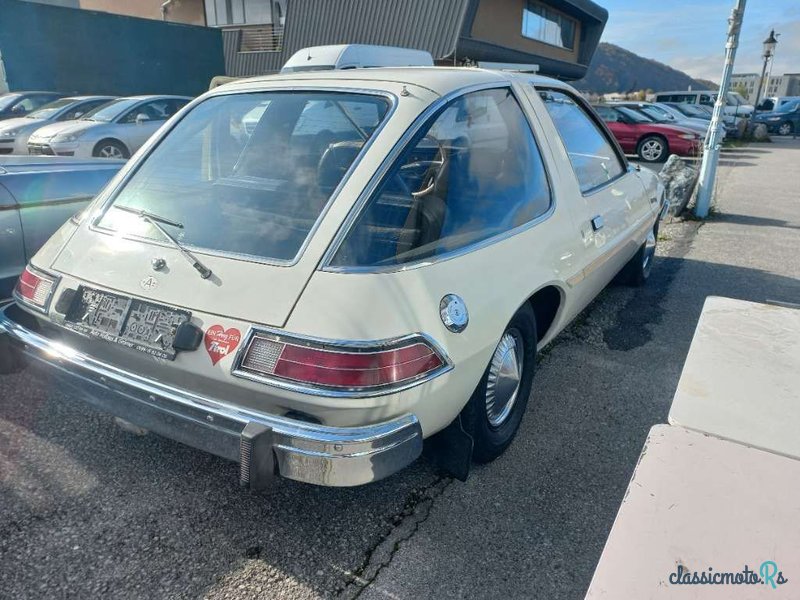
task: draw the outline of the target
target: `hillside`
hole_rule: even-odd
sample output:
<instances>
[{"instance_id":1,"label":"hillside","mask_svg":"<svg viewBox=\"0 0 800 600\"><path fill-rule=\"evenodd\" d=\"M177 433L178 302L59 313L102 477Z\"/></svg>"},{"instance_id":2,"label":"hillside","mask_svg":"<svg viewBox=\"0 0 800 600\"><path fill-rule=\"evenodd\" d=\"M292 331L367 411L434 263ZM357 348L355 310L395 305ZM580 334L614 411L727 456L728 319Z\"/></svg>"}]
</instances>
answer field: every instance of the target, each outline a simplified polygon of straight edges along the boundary
<instances>
[{"instance_id":1,"label":"hillside","mask_svg":"<svg viewBox=\"0 0 800 600\"><path fill-rule=\"evenodd\" d=\"M686 89L690 86L694 89L708 89L710 82L695 80L687 74L654 60L645 58L613 44L601 42L596 51L586 77L571 84L581 91L598 93L627 92L649 89L655 91L679 90Z\"/></svg>"}]
</instances>

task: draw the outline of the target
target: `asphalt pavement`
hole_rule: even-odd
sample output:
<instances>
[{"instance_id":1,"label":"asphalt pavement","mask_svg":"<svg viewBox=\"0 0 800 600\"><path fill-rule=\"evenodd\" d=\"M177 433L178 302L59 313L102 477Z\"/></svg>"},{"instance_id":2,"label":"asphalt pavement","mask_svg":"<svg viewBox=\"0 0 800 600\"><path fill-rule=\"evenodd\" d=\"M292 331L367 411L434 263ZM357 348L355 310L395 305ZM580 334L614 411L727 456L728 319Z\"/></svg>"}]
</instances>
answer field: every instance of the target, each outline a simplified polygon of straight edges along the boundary
<instances>
[{"instance_id":1,"label":"asphalt pavement","mask_svg":"<svg viewBox=\"0 0 800 600\"><path fill-rule=\"evenodd\" d=\"M152 435L138 437L117 428L109 417L68 401L48 379L33 380L25 372L0 378L0 598L448 598L523 598L574 599L583 597L650 425L664 421L703 301L711 293L757 301L800 302L800 199L795 174L800 157L800 139L746 147L726 154L720 170L716 211L708 222L683 221L664 225L651 281L642 289L611 286L540 356L532 397L519 435L507 453L491 465L476 467L466 484L439 475L423 460L382 482L355 489L324 489L283 481L265 496L238 488L238 466Z\"/></svg>"}]
</instances>

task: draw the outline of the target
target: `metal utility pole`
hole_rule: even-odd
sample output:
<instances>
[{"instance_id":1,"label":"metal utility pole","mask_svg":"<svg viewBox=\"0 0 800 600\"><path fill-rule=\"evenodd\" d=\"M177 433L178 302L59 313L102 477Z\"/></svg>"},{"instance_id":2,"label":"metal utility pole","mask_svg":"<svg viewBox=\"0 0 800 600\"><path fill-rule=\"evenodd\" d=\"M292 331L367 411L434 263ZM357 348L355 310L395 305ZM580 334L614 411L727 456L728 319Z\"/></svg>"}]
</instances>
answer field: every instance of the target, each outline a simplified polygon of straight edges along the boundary
<instances>
[{"instance_id":1,"label":"metal utility pole","mask_svg":"<svg viewBox=\"0 0 800 600\"><path fill-rule=\"evenodd\" d=\"M704 145L704 151L700 173L695 210L695 215L700 218L705 218L708 214L713 192L721 145L720 134L720 128L734 64L737 47L746 4L746 0L737 0L736 5L732 10L728 22L728 39L726 45L726 51L725 60L720 87L716 100L708 133Z\"/></svg>"}]
</instances>

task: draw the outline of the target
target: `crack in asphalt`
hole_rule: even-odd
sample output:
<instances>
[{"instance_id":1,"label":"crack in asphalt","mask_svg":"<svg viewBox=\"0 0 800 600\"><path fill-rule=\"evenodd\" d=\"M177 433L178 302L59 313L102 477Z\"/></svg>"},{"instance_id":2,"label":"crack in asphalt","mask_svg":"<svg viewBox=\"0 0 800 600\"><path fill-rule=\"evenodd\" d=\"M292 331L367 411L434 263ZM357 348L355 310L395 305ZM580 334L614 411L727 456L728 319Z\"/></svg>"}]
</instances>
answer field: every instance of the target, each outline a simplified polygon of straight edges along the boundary
<instances>
[{"instance_id":1,"label":"crack in asphalt","mask_svg":"<svg viewBox=\"0 0 800 600\"><path fill-rule=\"evenodd\" d=\"M337 597L342 600L355 600L373 583L381 571L392 562L402 543L410 540L429 517L435 502L454 481L452 477L444 476L438 478L429 486L412 492L401 511L390 518L394 524L391 530L366 553L364 563L353 572L348 573L350 581Z\"/></svg>"}]
</instances>

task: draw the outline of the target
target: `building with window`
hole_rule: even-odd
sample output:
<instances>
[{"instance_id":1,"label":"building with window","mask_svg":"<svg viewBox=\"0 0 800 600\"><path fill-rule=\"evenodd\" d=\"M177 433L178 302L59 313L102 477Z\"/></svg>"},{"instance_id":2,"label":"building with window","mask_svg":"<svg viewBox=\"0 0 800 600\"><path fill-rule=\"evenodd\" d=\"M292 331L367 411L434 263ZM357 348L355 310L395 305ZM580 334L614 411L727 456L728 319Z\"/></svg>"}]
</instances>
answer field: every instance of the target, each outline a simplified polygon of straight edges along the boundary
<instances>
[{"instance_id":1,"label":"building with window","mask_svg":"<svg viewBox=\"0 0 800 600\"><path fill-rule=\"evenodd\" d=\"M566 79L579 79L584 75L593 56L608 17L607 11L590 0L142 0L124 2L118 0L38 0L50 3L67 3L72 7L151 19L206 26L222 30L226 75L241 77L277 72L292 54L307 46L355 43L397 46L429 51L438 64L457 65L488 62L510 64L537 65L540 73Z\"/></svg>"},{"instance_id":2,"label":"building with window","mask_svg":"<svg viewBox=\"0 0 800 600\"><path fill-rule=\"evenodd\" d=\"M488 62L537 65L540 73L567 79L577 79L585 74L598 43L608 16L607 11L589 0L405 0L260 0L204 0L207 26L222 28L227 75L248 76L277 71L294 52L308 46L350 43L392 45L429 51L438 64L470 64Z\"/></svg>"},{"instance_id":3,"label":"building with window","mask_svg":"<svg viewBox=\"0 0 800 600\"><path fill-rule=\"evenodd\" d=\"M774 75L769 77L765 87L767 89L762 89L761 97L784 96L796 96L800 95L800 73L787 73L782 75ZM759 84L761 80L760 74L756 73L746 73L742 74L734 74L731 79L731 85L732 89L746 92L745 96L749 102L754 102L756 98Z\"/></svg>"}]
</instances>

